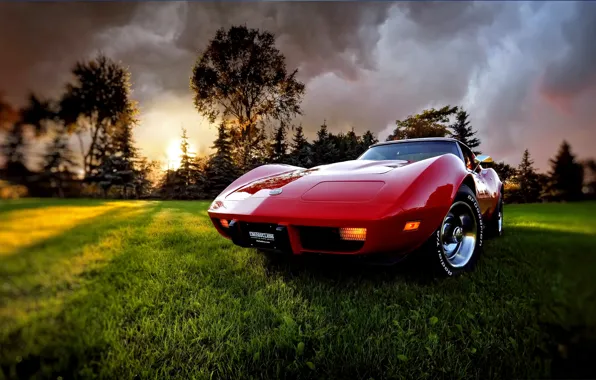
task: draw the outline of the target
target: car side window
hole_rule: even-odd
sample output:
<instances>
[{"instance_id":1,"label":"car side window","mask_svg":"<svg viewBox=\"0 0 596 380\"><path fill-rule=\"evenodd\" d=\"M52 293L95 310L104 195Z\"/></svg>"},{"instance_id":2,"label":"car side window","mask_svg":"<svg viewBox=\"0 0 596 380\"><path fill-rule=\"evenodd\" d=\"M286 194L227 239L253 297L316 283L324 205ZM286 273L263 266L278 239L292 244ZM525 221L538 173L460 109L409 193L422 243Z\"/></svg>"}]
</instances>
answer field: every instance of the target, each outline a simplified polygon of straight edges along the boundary
<instances>
[{"instance_id":1,"label":"car side window","mask_svg":"<svg viewBox=\"0 0 596 380\"><path fill-rule=\"evenodd\" d=\"M474 169L475 163L475 157L472 151L462 144L460 144L460 147L464 156L465 164L467 168L467 169L472 170Z\"/></svg>"}]
</instances>

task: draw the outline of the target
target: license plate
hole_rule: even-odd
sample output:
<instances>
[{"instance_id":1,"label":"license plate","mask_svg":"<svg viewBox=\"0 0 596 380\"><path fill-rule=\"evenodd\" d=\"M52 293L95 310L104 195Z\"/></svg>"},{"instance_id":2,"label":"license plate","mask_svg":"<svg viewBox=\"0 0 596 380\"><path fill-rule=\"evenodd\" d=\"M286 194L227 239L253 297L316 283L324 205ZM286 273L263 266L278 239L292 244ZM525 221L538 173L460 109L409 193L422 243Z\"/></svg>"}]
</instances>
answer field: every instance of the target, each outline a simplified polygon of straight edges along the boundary
<instances>
[{"instance_id":1,"label":"license plate","mask_svg":"<svg viewBox=\"0 0 596 380\"><path fill-rule=\"evenodd\" d=\"M274 234L270 233L259 232L249 231L249 237L259 243L270 244L274 242L275 238Z\"/></svg>"}]
</instances>

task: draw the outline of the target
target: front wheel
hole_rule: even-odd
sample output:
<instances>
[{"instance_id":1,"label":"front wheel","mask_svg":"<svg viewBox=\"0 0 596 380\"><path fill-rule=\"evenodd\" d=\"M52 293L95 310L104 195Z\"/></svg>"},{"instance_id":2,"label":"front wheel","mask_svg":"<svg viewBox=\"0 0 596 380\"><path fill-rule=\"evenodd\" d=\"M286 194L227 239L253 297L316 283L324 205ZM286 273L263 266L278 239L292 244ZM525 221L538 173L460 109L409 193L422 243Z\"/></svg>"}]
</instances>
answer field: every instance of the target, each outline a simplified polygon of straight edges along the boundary
<instances>
[{"instance_id":1,"label":"front wheel","mask_svg":"<svg viewBox=\"0 0 596 380\"><path fill-rule=\"evenodd\" d=\"M469 187L462 185L441 224L425 244L423 248L424 252L429 258L435 272L444 276L455 276L473 269L480 255L482 248L484 227L479 205L475 195Z\"/></svg>"}]
</instances>

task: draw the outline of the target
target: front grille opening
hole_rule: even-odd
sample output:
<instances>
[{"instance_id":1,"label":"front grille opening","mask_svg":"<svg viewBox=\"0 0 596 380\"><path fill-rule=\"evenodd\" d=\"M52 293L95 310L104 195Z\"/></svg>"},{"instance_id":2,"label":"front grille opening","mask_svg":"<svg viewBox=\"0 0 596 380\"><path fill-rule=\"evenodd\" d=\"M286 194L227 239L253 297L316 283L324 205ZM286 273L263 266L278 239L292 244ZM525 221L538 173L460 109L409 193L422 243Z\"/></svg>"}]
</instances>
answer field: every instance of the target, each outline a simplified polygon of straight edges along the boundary
<instances>
[{"instance_id":1,"label":"front grille opening","mask_svg":"<svg viewBox=\"0 0 596 380\"><path fill-rule=\"evenodd\" d=\"M327 227L321 227L299 226L298 229L302 247L308 250L319 251L342 252L352 252L360 250L364 246L364 241L348 240L342 240L341 237L339 228Z\"/></svg>"}]
</instances>

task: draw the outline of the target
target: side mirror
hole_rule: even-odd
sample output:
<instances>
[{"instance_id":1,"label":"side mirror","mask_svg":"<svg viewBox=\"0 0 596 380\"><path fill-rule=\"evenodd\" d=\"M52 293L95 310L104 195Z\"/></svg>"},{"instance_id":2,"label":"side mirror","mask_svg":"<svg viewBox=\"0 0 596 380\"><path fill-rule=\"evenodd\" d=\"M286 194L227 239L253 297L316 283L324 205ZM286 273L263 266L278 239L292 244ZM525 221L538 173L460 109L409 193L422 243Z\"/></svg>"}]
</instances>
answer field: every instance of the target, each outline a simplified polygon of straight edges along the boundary
<instances>
[{"instance_id":1,"label":"side mirror","mask_svg":"<svg viewBox=\"0 0 596 380\"><path fill-rule=\"evenodd\" d=\"M481 163L493 163L493 159L490 156L486 155L479 155L475 157L475 161L476 165L474 169L474 171L476 171Z\"/></svg>"},{"instance_id":2,"label":"side mirror","mask_svg":"<svg viewBox=\"0 0 596 380\"><path fill-rule=\"evenodd\" d=\"M475 161L477 164L486 163L492 163L493 161L493 160L490 156L486 155L479 155L475 157Z\"/></svg>"}]
</instances>

